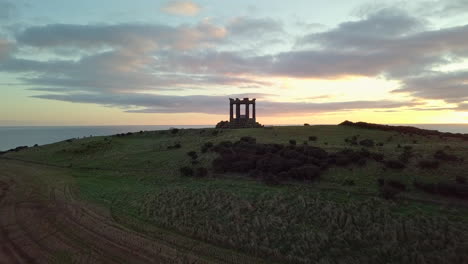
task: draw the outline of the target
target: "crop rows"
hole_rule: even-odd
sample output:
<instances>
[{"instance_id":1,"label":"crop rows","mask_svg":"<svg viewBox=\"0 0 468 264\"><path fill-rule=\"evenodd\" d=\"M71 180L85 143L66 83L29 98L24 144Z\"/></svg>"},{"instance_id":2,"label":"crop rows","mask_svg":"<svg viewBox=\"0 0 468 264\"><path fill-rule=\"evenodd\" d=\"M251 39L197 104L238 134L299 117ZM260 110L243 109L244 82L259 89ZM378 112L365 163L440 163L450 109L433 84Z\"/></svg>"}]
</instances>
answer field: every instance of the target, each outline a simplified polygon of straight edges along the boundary
<instances>
[{"instance_id":1,"label":"crop rows","mask_svg":"<svg viewBox=\"0 0 468 264\"><path fill-rule=\"evenodd\" d=\"M345 204L325 200L316 195L307 196L278 194L263 194L249 200L244 199L227 192L216 190L200 190L194 191L180 188L147 195L144 203L140 204L138 209L140 216L166 228L172 229L195 238L226 247L240 250L259 257L265 257L278 261L292 263L465 263L468 259L468 241L467 230L460 225L443 218L422 216L412 217L398 215L391 211L394 204L376 199L350 202Z\"/></svg>"}]
</instances>

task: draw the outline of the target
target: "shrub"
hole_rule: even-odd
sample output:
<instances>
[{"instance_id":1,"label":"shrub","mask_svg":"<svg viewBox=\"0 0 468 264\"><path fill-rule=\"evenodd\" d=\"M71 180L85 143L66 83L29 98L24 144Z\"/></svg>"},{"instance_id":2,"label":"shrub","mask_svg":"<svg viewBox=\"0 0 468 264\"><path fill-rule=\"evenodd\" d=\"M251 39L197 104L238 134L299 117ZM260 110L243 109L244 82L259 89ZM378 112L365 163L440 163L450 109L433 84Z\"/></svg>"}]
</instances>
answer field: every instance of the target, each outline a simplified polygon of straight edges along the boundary
<instances>
[{"instance_id":1,"label":"shrub","mask_svg":"<svg viewBox=\"0 0 468 264\"><path fill-rule=\"evenodd\" d=\"M443 150L439 150L434 153L434 158L437 159L445 161L456 161L458 160L457 156L449 154L448 154Z\"/></svg>"},{"instance_id":2,"label":"shrub","mask_svg":"<svg viewBox=\"0 0 468 264\"><path fill-rule=\"evenodd\" d=\"M310 180L314 180L320 176L320 170L321 169L316 166L312 165L305 165L300 167L289 170L288 173L289 177L296 180L303 180L301 181Z\"/></svg>"},{"instance_id":3,"label":"shrub","mask_svg":"<svg viewBox=\"0 0 468 264\"><path fill-rule=\"evenodd\" d=\"M197 152L193 151L191 151L186 154L189 156L194 160L196 160L198 157Z\"/></svg>"},{"instance_id":4,"label":"shrub","mask_svg":"<svg viewBox=\"0 0 468 264\"><path fill-rule=\"evenodd\" d=\"M317 136L309 136L308 139L310 141L317 141L318 137L317 139Z\"/></svg>"},{"instance_id":5,"label":"shrub","mask_svg":"<svg viewBox=\"0 0 468 264\"><path fill-rule=\"evenodd\" d=\"M380 196L387 200L389 199L393 199L401 192L400 190L389 185L384 185L379 188L379 192Z\"/></svg>"},{"instance_id":6,"label":"shrub","mask_svg":"<svg viewBox=\"0 0 468 264\"><path fill-rule=\"evenodd\" d=\"M179 129L177 128L172 128L171 130L170 128L170 133L173 134L177 134L179 131Z\"/></svg>"},{"instance_id":7,"label":"shrub","mask_svg":"<svg viewBox=\"0 0 468 264\"><path fill-rule=\"evenodd\" d=\"M415 187L429 193L435 194L439 194L445 196L450 196L464 199L468 199L468 186L454 183L447 182L431 183L425 183L417 181L415 181L414 184Z\"/></svg>"},{"instance_id":8,"label":"shrub","mask_svg":"<svg viewBox=\"0 0 468 264\"><path fill-rule=\"evenodd\" d=\"M256 138L248 136L245 136L241 137L240 141L246 142L250 144L256 144Z\"/></svg>"},{"instance_id":9,"label":"shrub","mask_svg":"<svg viewBox=\"0 0 468 264\"><path fill-rule=\"evenodd\" d=\"M271 173L264 173L263 175L262 173L262 178L261 178L264 183L268 185L273 185L273 186L281 184L277 176Z\"/></svg>"},{"instance_id":10,"label":"shrub","mask_svg":"<svg viewBox=\"0 0 468 264\"><path fill-rule=\"evenodd\" d=\"M383 186L385 184L385 180L382 178L378 178L377 180L378 186Z\"/></svg>"},{"instance_id":11,"label":"shrub","mask_svg":"<svg viewBox=\"0 0 468 264\"><path fill-rule=\"evenodd\" d=\"M306 123L304 123L304 126L310 126L310 124Z\"/></svg>"},{"instance_id":12,"label":"shrub","mask_svg":"<svg viewBox=\"0 0 468 264\"><path fill-rule=\"evenodd\" d=\"M425 169L437 169L439 166L439 162L436 160L420 160L418 164L420 168Z\"/></svg>"},{"instance_id":13,"label":"shrub","mask_svg":"<svg viewBox=\"0 0 468 264\"><path fill-rule=\"evenodd\" d=\"M467 181L465 177L461 176L456 176L456 182L460 184L466 184Z\"/></svg>"},{"instance_id":14,"label":"shrub","mask_svg":"<svg viewBox=\"0 0 468 264\"><path fill-rule=\"evenodd\" d=\"M289 144L292 145L296 145L296 140L292 139L290 141L289 139Z\"/></svg>"},{"instance_id":15,"label":"shrub","mask_svg":"<svg viewBox=\"0 0 468 264\"><path fill-rule=\"evenodd\" d=\"M401 161L397 160L388 160L385 162L385 166L388 168L395 169L404 169L405 167L405 163L404 165Z\"/></svg>"},{"instance_id":16,"label":"shrub","mask_svg":"<svg viewBox=\"0 0 468 264\"><path fill-rule=\"evenodd\" d=\"M367 147L373 147L375 144L373 140L369 139L365 139L361 141L358 143L362 146Z\"/></svg>"},{"instance_id":17,"label":"shrub","mask_svg":"<svg viewBox=\"0 0 468 264\"><path fill-rule=\"evenodd\" d=\"M406 189L406 185L396 180L389 180L388 179L387 184L390 186L401 191L407 190Z\"/></svg>"},{"instance_id":18,"label":"shrub","mask_svg":"<svg viewBox=\"0 0 468 264\"><path fill-rule=\"evenodd\" d=\"M346 179L345 179L343 183L343 185L348 186L354 186L355 184L354 180Z\"/></svg>"},{"instance_id":19,"label":"shrub","mask_svg":"<svg viewBox=\"0 0 468 264\"><path fill-rule=\"evenodd\" d=\"M193 176L194 172L192 168L188 166L183 166L185 167L180 168L181 175L184 176Z\"/></svg>"},{"instance_id":20,"label":"shrub","mask_svg":"<svg viewBox=\"0 0 468 264\"><path fill-rule=\"evenodd\" d=\"M202 151L200 152L205 153L213 147L213 143L211 142L206 142L202 145L201 150Z\"/></svg>"},{"instance_id":21,"label":"shrub","mask_svg":"<svg viewBox=\"0 0 468 264\"><path fill-rule=\"evenodd\" d=\"M208 169L204 167L199 167L195 169L194 176L199 178L206 177L208 174Z\"/></svg>"}]
</instances>

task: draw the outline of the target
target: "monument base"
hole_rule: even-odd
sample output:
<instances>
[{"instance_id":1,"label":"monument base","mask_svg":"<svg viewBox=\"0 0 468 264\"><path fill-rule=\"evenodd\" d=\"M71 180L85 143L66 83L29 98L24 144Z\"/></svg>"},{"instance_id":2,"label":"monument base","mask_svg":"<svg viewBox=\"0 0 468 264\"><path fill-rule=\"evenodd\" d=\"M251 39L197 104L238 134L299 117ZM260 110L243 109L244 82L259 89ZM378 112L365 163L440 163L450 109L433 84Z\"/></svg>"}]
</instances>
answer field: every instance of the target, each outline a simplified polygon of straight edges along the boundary
<instances>
[{"instance_id":1,"label":"monument base","mask_svg":"<svg viewBox=\"0 0 468 264\"><path fill-rule=\"evenodd\" d=\"M216 126L216 128L220 128L224 129L224 128L228 129L247 128L260 128L264 126L257 122L252 119L236 119L230 122L228 121L220 121Z\"/></svg>"}]
</instances>

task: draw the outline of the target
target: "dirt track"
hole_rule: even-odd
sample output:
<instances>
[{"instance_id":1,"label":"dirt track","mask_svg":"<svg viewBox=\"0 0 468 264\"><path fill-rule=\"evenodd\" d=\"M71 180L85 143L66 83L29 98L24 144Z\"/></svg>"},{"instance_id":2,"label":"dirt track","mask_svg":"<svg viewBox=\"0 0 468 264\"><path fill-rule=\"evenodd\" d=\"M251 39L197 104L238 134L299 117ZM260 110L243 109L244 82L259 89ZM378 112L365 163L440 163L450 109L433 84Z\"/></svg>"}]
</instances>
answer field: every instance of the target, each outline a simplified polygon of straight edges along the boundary
<instances>
[{"instance_id":1,"label":"dirt track","mask_svg":"<svg viewBox=\"0 0 468 264\"><path fill-rule=\"evenodd\" d=\"M211 256L200 257L199 251L185 247L179 247L174 241L187 245L191 244L176 238L172 241L160 240L128 229L114 221L109 212L105 210L95 208L80 201L75 200L67 181L57 181L39 186L35 179L42 178L43 174L50 173L50 168L45 169L34 165L0 160L0 263L175 263L213 263L226 262L212 257L220 254L216 249ZM239 262L234 256L230 256L231 262ZM204 251L211 252L209 248Z\"/></svg>"}]
</instances>

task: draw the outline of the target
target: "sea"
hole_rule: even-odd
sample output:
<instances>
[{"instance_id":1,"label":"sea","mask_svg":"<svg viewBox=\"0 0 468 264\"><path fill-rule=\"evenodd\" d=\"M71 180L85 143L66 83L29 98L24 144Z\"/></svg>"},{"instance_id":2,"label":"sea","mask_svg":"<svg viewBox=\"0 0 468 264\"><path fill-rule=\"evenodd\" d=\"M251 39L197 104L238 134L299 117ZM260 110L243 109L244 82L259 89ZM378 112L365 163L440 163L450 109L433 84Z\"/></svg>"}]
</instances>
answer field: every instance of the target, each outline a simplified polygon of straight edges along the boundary
<instances>
[{"instance_id":1,"label":"sea","mask_svg":"<svg viewBox=\"0 0 468 264\"><path fill-rule=\"evenodd\" d=\"M151 126L0 126L0 151L5 151L20 146L32 146L36 144L43 145L65 140L72 138L80 138L92 136L104 136L130 132L165 130L172 128L207 128L215 126L203 125L181 125L177 126L161 125L155 125ZM464 133L468 134L468 124L414 124L408 126L413 126L424 129L437 130L443 132L460 133Z\"/></svg>"}]
</instances>

